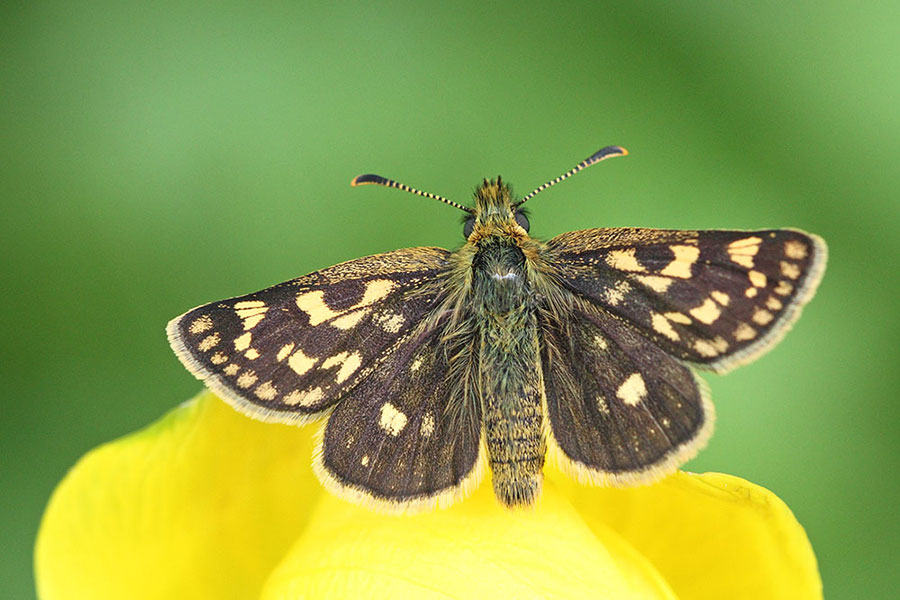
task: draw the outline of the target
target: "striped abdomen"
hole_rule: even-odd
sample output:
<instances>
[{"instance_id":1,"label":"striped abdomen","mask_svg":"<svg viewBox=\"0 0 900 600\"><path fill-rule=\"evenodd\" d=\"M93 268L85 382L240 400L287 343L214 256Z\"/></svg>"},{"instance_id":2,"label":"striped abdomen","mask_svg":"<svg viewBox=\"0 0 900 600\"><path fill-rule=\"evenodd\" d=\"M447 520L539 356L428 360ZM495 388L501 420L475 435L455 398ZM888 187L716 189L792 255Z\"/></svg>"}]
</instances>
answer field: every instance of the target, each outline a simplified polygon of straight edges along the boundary
<instances>
[{"instance_id":1,"label":"striped abdomen","mask_svg":"<svg viewBox=\"0 0 900 600\"><path fill-rule=\"evenodd\" d=\"M542 431L541 381L535 315L524 309L501 315L488 315L482 323L480 356L481 366L481 385L488 456L491 469L494 491L499 500L508 506L532 504L540 493L545 450Z\"/></svg>"}]
</instances>

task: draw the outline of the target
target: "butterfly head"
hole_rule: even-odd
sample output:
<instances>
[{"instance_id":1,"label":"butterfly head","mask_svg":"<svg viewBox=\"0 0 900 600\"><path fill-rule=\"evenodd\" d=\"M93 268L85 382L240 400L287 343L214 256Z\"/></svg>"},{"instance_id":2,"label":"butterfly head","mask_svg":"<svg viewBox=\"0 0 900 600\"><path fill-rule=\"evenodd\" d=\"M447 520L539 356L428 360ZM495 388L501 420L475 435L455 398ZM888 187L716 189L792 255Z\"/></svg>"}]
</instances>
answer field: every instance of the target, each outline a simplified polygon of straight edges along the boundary
<instances>
[{"instance_id":1,"label":"butterfly head","mask_svg":"<svg viewBox=\"0 0 900 600\"><path fill-rule=\"evenodd\" d=\"M492 236L497 236L516 239L526 238L530 227L528 219L523 211L515 207L514 201L510 187L499 177L495 180L485 179L475 192L474 196L475 206L473 212L466 218L464 226L464 235L469 242L477 243L481 239Z\"/></svg>"}]
</instances>

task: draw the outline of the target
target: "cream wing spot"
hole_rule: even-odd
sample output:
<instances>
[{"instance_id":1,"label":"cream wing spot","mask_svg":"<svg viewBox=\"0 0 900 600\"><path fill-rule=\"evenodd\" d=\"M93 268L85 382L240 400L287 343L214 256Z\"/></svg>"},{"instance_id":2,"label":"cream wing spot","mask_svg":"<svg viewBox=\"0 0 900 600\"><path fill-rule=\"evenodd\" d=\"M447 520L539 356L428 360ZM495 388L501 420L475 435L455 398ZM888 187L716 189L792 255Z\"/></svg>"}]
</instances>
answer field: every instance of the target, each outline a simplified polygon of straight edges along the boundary
<instances>
[{"instance_id":1,"label":"cream wing spot","mask_svg":"<svg viewBox=\"0 0 900 600\"><path fill-rule=\"evenodd\" d=\"M725 352L729 346L728 342L720 336L716 336L713 340L709 340L699 339L695 341L694 348L700 355L707 357L713 357Z\"/></svg>"},{"instance_id":2,"label":"cream wing spot","mask_svg":"<svg viewBox=\"0 0 900 600\"><path fill-rule=\"evenodd\" d=\"M733 262L747 268L751 268L755 266L755 264L752 256L749 256L741 254L730 254L729 256Z\"/></svg>"},{"instance_id":3,"label":"cream wing spot","mask_svg":"<svg viewBox=\"0 0 900 600\"><path fill-rule=\"evenodd\" d=\"M258 377L254 371L250 370L246 370L238 377L237 382L238 386L245 389L250 387L257 381Z\"/></svg>"},{"instance_id":4,"label":"cream wing spot","mask_svg":"<svg viewBox=\"0 0 900 600\"><path fill-rule=\"evenodd\" d=\"M730 297L725 293L721 291L714 291L709 295L717 302L724 307L728 306L730 301Z\"/></svg>"},{"instance_id":5,"label":"cream wing spot","mask_svg":"<svg viewBox=\"0 0 900 600\"><path fill-rule=\"evenodd\" d=\"M689 314L699 321L706 324L711 324L717 320L721 314L721 311L711 298L707 298L702 305L693 309L689 310Z\"/></svg>"},{"instance_id":6,"label":"cream wing spot","mask_svg":"<svg viewBox=\"0 0 900 600\"><path fill-rule=\"evenodd\" d=\"M761 272L754 270L750 270L748 273L748 277L752 286L762 288L767 285L767 280L766 275Z\"/></svg>"},{"instance_id":7,"label":"cream wing spot","mask_svg":"<svg viewBox=\"0 0 900 600\"><path fill-rule=\"evenodd\" d=\"M255 388L254 392L256 396L262 400L269 401L273 400L277 395L277 390L274 386L271 381L266 381Z\"/></svg>"},{"instance_id":8,"label":"cream wing spot","mask_svg":"<svg viewBox=\"0 0 900 600\"><path fill-rule=\"evenodd\" d=\"M328 369L340 365L340 368L335 378L336 383L341 384L348 378L361 366L362 358L358 352L349 353L345 351L326 359L322 364L322 369Z\"/></svg>"},{"instance_id":9,"label":"cream wing spot","mask_svg":"<svg viewBox=\"0 0 900 600\"><path fill-rule=\"evenodd\" d=\"M758 308L754 313L751 319L758 324L764 326L773 320L774 316L767 310Z\"/></svg>"},{"instance_id":10,"label":"cream wing spot","mask_svg":"<svg viewBox=\"0 0 900 600\"><path fill-rule=\"evenodd\" d=\"M243 320L243 325L244 329L248 330L252 329L262 321L265 315L263 314L257 314L247 318Z\"/></svg>"},{"instance_id":11,"label":"cream wing spot","mask_svg":"<svg viewBox=\"0 0 900 600\"><path fill-rule=\"evenodd\" d=\"M214 333L204 338L199 344L198 349L203 352L208 351L214 347L220 342L221 338L218 333Z\"/></svg>"},{"instance_id":12,"label":"cream wing spot","mask_svg":"<svg viewBox=\"0 0 900 600\"><path fill-rule=\"evenodd\" d=\"M423 418L420 428L420 434L425 438L429 438L434 433L435 425L435 421L433 415L430 413L426 413Z\"/></svg>"},{"instance_id":13,"label":"cream wing spot","mask_svg":"<svg viewBox=\"0 0 900 600\"><path fill-rule=\"evenodd\" d=\"M754 247L757 249L751 251L754 256L758 250L758 248L762 241L762 239L756 236L751 236L751 237L739 239L734 241L729 244L730 251L738 251L738 249L750 247Z\"/></svg>"},{"instance_id":14,"label":"cream wing spot","mask_svg":"<svg viewBox=\"0 0 900 600\"><path fill-rule=\"evenodd\" d=\"M363 298L357 306L366 306L383 299L393 291L396 286L395 282L385 279L378 279L368 282Z\"/></svg>"},{"instance_id":15,"label":"cream wing spot","mask_svg":"<svg viewBox=\"0 0 900 600\"><path fill-rule=\"evenodd\" d=\"M654 291L660 293L665 293L675 280L665 277L653 275L635 275L634 279Z\"/></svg>"},{"instance_id":16,"label":"cream wing spot","mask_svg":"<svg viewBox=\"0 0 900 600\"><path fill-rule=\"evenodd\" d=\"M657 313L652 313L651 320L652 326L654 330L674 341L678 341L680 338L670 322L665 316Z\"/></svg>"},{"instance_id":17,"label":"cream wing spot","mask_svg":"<svg viewBox=\"0 0 900 600\"><path fill-rule=\"evenodd\" d=\"M807 246L802 242L795 240L790 240L785 243L784 249L785 255L789 258L797 260L802 260L806 258L808 254Z\"/></svg>"},{"instance_id":18,"label":"cream wing spot","mask_svg":"<svg viewBox=\"0 0 900 600\"><path fill-rule=\"evenodd\" d=\"M720 353L724 353L728 349L729 345L725 339L720 336L716 336L712 341L713 347Z\"/></svg>"},{"instance_id":19,"label":"cream wing spot","mask_svg":"<svg viewBox=\"0 0 900 600\"><path fill-rule=\"evenodd\" d=\"M211 317L208 315L202 315L194 320L189 327L189 332L194 335L207 331L213 327L213 323Z\"/></svg>"},{"instance_id":20,"label":"cream wing spot","mask_svg":"<svg viewBox=\"0 0 900 600\"><path fill-rule=\"evenodd\" d=\"M264 301L258 300L253 300L249 301L245 301L237 302L234 306L235 310L244 310L265 308L266 306Z\"/></svg>"},{"instance_id":21,"label":"cream wing spot","mask_svg":"<svg viewBox=\"0 0 900 600\"><path fill-rule=\"evenodd\" d=\"M295 345L294 343L290 343L283 346L279 351L276 356L276 360L280 362L284 360L293 350Z\"/></svg>"},{"instance_id":22,"label":"cream wing spot","mask_svg":"<svg viewBox=\"0 0 900 600\"><path fill-rule=\"evenodd\" d=\"M234 348L239 352L246 350L249 347L252 340L252 332L247 332L234 340Z\"/></svg>"},{"instance_id":23,"label":"cream wing spot","mask_svg":"<svg viewBox=\"0 0 900 600\"><path fill-rule=\"evenodd\" d=\"M407 416L401 412L389 402L385 402L381 407L379 425L383 430L394 437L398 436L405 427L407 423Z\"/></svg>"},{"instance_id":24,"label":"cream wing spot","mask_svg":"<svg viewBox=\"0 0 900 600\"><path fill-rule=\"evenodd\" d=\"M605 291L605 298L610 305L617 306L623 301L627 293L631 291L631 286L627 281L623 280L617 282L614 287L608 288Z\"/></svg>"},{"instance_id":25,"label":"cream wing spot","mask_svg":"<svg viewBox=\"0 0 900 600\"><path fill-rule=\"evenodd\" d=\"M606 257L606 263L613 268L622 271L644 273L648 270L637 261L635 254L636 248L629 248L627 249L610 251Z\"/></svg>"},{"instance_id":26,"label":"cream wing spot","mask_svg":"<svg viewBox=\"0 0 900 600\"><path fill-rule=\"evenodd\" d=\"M700 256L700 250L697 246L674 245L669 247L675 257L664 269L658 272L661 275L686 279L692 277L692 272L691 268Z\"/></svg>"},{"instance_id":27,"label":"cream wing spot","mask_svg":"<svg viewBox=\"0 0 900 600\"><path fill-rule=\"evenodd\" d=\"M381 315L378 319L378 323L386 332L393 333L399 332L406 320L400 313L389 313Z\"/></svg>"},{"instance_id":28,"label":"cream wing spot","mask_svg":"<svg viewBox=\"0 0 900 600\"><path fill-rule=\"evenodd\" d=\"M687 316L679 312L666 312L663 316L672 321L681 324L688 325L692 323L691 319Z\"/></svg>"},{"instance_id":29,"label":"cream wing spot","mask_svg":"<svg viewBox=\"0 0 900 600\"><path fill-rule=\"evenodd\" d=\"M608 350L608 344L605 338L598 334L593 337L593 344L602 350Z\"/></svg>"},{"instance_id":30,"label":"cream wing spot","mask_svg":"<svg viewBox=\"0 0 900 600\"><path fill-rule=\"evenodd\" d=\"M357 353L352 353L347 359L342 366L337 376L336 381L341 384L344 381L361 366L361 356Z\"/></svg>"},{"instance_id":31,"label":"cream wing spot","mask_svg":"<svg viewBox=\"0 0 900 600\"><path fill-rule=\"evenodd\" d=\"M290 357L288 360L288 364L290 367L297 375L301 376L305 374L314 367L318 360L317 358L307 356L301 349L297 349Z\"/></svg>"},{"instance_id":32,"label":"cream wing spot","mask_svg":"<svg viewBox=\"0 0 900 600\"><path fill-rule=\"evenodd\" d=\"M282 400L283 403L292 406L300 404L305 396L304 393L297 390L293 390L284 396Z\"/></svg>"},{"instance_id":33,"label":"cream wing spot","mask_svg":"<svg viewBox=\"0 0 900 600\"><path fill-rule=\"evenodd\" d=\"M236 364L233 363L226 366L223 370L224 373L229 376L233 376L237 374L240 369L240 367Z\"/></svg>"},{"instance_id":34,"label":"cream wing spot","mask_svg":"<svg viewBox=\"0 0 900 600\"><path fill-rule=\"evenodd\" d=\"M366 467L369 465L370 459L368 455L364 455L361 459L360 463L361 463L362 466Z\"/></svg>"},{"instance_id":35,"label":"cream wing spot","mask_svg":"<svg viewBox=\"0 0 900 600\"><path fill-rule=\"evenodd\" d=\"M758 252L762 239L755 236L736 240L728 245L727 251L731 260L737 264L751 270L754 266L754 258Z\"/></svg>"},{"instance_id":36,"label":"cream wing spot","mask_svg":"<svg viewBox=\"0 0 900 600\"><path fill-rule=\"evenodd\" d=\"M755 287L746 288L745 295L748 298L752 298L756 297L758 293L758 289Z\"/></svg>"},{"instance_id":37,"label":"cream wing spot","mask_svg":"<svg viewBox=\"0 0 900 600\"><path fill-rule=\"evenodd\" d=\"M740 341L744 341L751 340L755 338L757 334L756 330L747 323L742 323L735 329L734 336L735 340Z\"/></svg>"},{"instance_id":38,"label":"cream wing spot","mask_svg":"<svg viewBox=\"0 0 900 600\"><path fill-rule=\"evenodd\" d=\"M707 357L713 357L718 355L718 352L713 344L706 340L699 339L694 342L694 349L701 355Z\"/></svg>"},{"instance_id":39,"label":"cream wing spot","mask_svg":"<svg viewBox=\"0 0 900 600\"><path fill-rule=\"evenodd\" d=\"M327 306L324 301L324 292L320 290L302 293L298 294L295 302L298 308L309 316L309 325L316 326L328 320L339 316L341 314L334 311Z\"/></svg>"},{"instance_id":40,"label":"cream wing spot","mask_svg":"<svg viewBox=\"0 0 900 600\"><path fill-rule=\"evenodd\" d=\"M257 349L251 348L250 348L244 354L246 358L250 360L254 360L258 358L260 354Z\"/></svg>"},{"instance_id":41,"label":"cream wing spot","mask_svg":"<svg viewBox=\"0 0 900 600\"><path fill-rule=\"evenodd\" d=\"M311 405L322 400L324 397L324 390L320 387L314 387L307 391L305 397L305 404Z\"/></svg>"},{"instance_id":42,"label":"cream wing spot","mask_svg":"<svg viewBox=\"0 0 900 600\"><path fill-rule=\"evenodd\" d=\"M617 391L617 397L621 399L626 405L635 406L641 402L646 397L647 393L645 382L640 373L633 373L621 384Z\"/></svg>"},{"instance_id":43,"label":"cream wing spot","mask_svg":"<svg viewBox=\"0 0 900 600\"><path fill-rule=\"evenodd\" d=\"M775 297L770 295L766 302L766 307L773 311L777 311L782 310L783 306L782 302Z\"/></svg>"},{"instance_id":44,"label":"cream wing spot","mask_svg":"<svg viewBox=\"0 0 900 600\"><path fill-rule=\"evenodd\" d=\"M778 284L774 291L777 294L784 296L790 295L794 289L792 283L782 280Z\"/></svg>"},{"instance_id":45,"label":"cream wing spot","mask_svg":"<svg viewBox=\"0 0 900 600\"><path fill-rule=\"evenodd\" d=\"M242 319L244 330L249 330L255 327L263 319L268 308L263 301L243 301L235 304L234 307L237 316Z\"/></svg>"},{"instance_id":46,"label":"cream wing spot","mask_svg":"<svg viewBox=\"0 0 900 600\"><path fill-rule=\"evenodd\" d=\"M345 314L342 316L335 319L329 323L332 326L344 330L348 330L354 327L369 313L369 309L359 309Z\"/></svg>"},{"instance_id":47,"label":"cream wing spot","mask_svg":"<svg viewBox=\"0 0 900 600\"><path fill-rule=\"evenodd\" d=\"M596 399L597 407L600 413L604 415L610 415L610 410L608 404L605 397L599 394Z\"/></svg>"},{"instance_id":48,"label":"cream wing spot","mask_svg":"<svg viewBox=\"0 0 900 600\"><path fill-rule=\"evenodd\" d=\"M397 284L390 280L382 279L368 281L362 298L358 303L341 311L336 311L327 306L324 300L324 292L320 290L299 293L295 301L298 308L308 315L310 325L315 326L332 319L336 319L351 312L368 306L384 298L394 290ZM341 328L349 328L356 324L350 317L334 326ZM361 319L363 315L359 315L356 320Z\"/></svg>"},{"instance_id":49,"label":"cream wing spot","mask_svg":"<svg viewBox=\"0 0 900 600\"><path fill-rule=\"evenodd\" d=\"M284 396L283 401L286 404L290 405L311 406L324 398L324 392L321 387L317 387L304 391L295 390Z\"/></svg>"},{"instance_id":50,"label":"cream wing spot","mask_svg":"<svg viewBox=\"0 0 900 600\"><path fill-rule=\"evenodd\" d=\"M228 356L220 352L216 352L210 359L212 363L218 365L226 363L228 360Z\"/></svg>"},{"instance_id":51,"label":"cream wing spot","mask_svg":"<svg viewBox=\"0 0 900 600\"><path fill-rule=\"evenodd\" d=\"M796 280L800 275L801 271L799 266L793 263L786 261L780 261L780 269L783 276Z\"/></svg>"}]
</instances>

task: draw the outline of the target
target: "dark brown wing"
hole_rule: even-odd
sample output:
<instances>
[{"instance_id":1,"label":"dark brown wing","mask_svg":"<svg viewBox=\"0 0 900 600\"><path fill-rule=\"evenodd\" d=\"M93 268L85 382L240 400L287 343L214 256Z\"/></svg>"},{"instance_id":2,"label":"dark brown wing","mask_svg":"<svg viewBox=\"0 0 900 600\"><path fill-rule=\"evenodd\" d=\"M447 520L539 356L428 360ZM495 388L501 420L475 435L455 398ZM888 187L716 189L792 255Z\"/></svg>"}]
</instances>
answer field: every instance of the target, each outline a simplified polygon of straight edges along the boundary
<instances>
[{"instance_id":1,"label":"dark brown wing","mask_svg":"<svg viewBox=\"0 0 900 600\"><path fill-rule=\"evenodd\" d=\"M827 250L824 241L817 236L790 229L749 231L682 231L647 229L595 229L565 233L549 241L547 259L557 270L559 283L604 311L628 321L669 354L720 373L750 361L771 348L784 335L814 293L825 269Z\"/></svg>"},{"instance_id":2,"label":"dark brown wing","mask_svg":"<svg viewBox=\"0 0 900 600\"><path fill-rule=\"evenodd\" d=\"M542 365L546 403L545 410L552 434L549 439L552 459L556 459L564 469L579 480L601 485L624 485L649 482L665 476L694 455L706 442L712 430L714 412L702 382L684 365L617 318L588 307L587 312L578 310L561 322L542 316Z\"/></svg>"},{"instance_id":3,"label":"dark brown wing","mask_svg":"<svg viewBox=\"0 0 900 600\"><path fill-rule=\"evenodd\" d=\"M186 368L239 410L255 418L278 422L302 422L325 411L383 362L433 308L441 288L432 284L446 271L449 252L439 248L416 248L396 251L349 261L254 293L200 306L172 320L167 329L171 346Z\"/></svg>"},{"instance_id":4,"label":"dark brown wing","mask_svg":"<svg viewBox=\"0 0 900 600\"><path fill-rule=\"evenodd\" d=\"M389 512L410 512L448 505L462 497L477 485L483 473L482 410L479 401L464 393L464 369L453 369L451 360L462 360L471 365L472 356L445 347L441 337L444 327L440 322L436 327L405 339L374 372L353 389L351 396L338 404L330 415L314 457L314 469L324 485L339 496Z\"/></svg>"}]
</instances>

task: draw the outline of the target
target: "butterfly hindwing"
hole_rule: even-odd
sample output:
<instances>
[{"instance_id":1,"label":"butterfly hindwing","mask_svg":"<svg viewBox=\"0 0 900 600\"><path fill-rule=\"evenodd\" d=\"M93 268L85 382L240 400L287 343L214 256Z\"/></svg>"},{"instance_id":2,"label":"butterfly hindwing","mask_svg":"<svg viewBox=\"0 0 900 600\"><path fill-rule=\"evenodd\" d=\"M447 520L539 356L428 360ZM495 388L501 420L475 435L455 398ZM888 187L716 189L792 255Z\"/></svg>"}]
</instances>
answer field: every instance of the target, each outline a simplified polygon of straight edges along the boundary
<instances>
[{"instance_id":1,"label":"butterfly hindwing","mask_svg":"<svg viewBox=\"0 0 900 600\"><path fill-rule=\"evenodd\" d=\"M170 343L187 368L233 406L255 418L279 422L301 422L330 408L351 388L373 370L426 315L438 294L437 288L422 289L447 269L448 251L437 248L413 248L352 260L251 294L200 306L171 321L168 327Z\"/></svg>"},{"instance_id":2,"label":"butterfly hindwing","mask_svg":"<svg viewBox=\"0 0 900 600\"><path fill-rule=\"evenodd\" d=\"M545 410L551 433L550 448L561 452L561 466L576 478L600 485L644 483L662 477L693 456L705 443L712 431L714 412L701 381L685 366L617 318L588 307L588 312L572 312L563 322L543 321L542 326L542 363L546 401Z\"/></svg>"},{"instance_id":3,"label":"butterfly hindwing","mask_svg":"<svg viewBox=\"0 0 900 600\"><path fill-rule=\"evenodd\" d=\"M407 511L450 504L477 484L482 473L482 415L480 403L473 398L467 401L459 378L450 367L452 352L447 352L441 340L442 326L431 330L412 332L376 370L353 390L352 398L338 404L330 415L315 453L314 468L324 484L337 494L390 512Z\"/></svg>"},{"instance_id":4,"label":"butterfly hindwing","mask_svg":"<svg viewBox=\"0 0 900 600\"><path fill-rule=\"evenodd\" d=\"M750 361L773 346L796 319L803 305L812 297L824 270L827 250L821 238L796 230L725 231L685 231L623 228L583 230L560 235L548 242L550 260L562 285L603 310L630 322L669 354L720 373Z\"/></svg>"}]
</instances>

